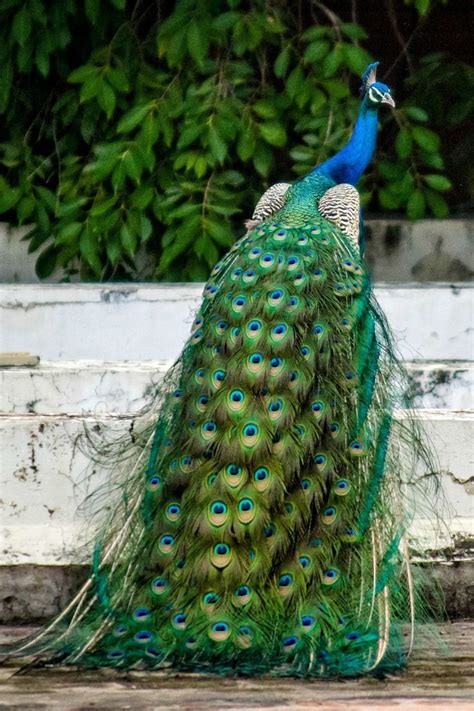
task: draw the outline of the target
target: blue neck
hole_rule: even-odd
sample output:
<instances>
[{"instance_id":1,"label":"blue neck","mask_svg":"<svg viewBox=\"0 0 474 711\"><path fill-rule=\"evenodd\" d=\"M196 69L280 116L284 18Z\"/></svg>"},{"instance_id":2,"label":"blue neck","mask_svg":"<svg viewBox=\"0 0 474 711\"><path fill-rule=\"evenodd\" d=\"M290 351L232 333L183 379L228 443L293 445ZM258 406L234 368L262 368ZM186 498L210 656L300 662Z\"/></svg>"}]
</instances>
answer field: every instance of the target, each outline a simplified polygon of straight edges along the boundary
<instances>
[{"instance_id":1,"label":"blue neck","mask_svg":"<svg viewBox=\"0 0 474 711\"><path fill-rule=\"evenodd\" d=\"M336 155L315 168L313 172L322 173L337 183L347 183L355 185L364 172L371 159L375 149L377 129L377 110L373 108L368 108L364 99L353 132L349 141Z\"/></svg>"}]
</instances>

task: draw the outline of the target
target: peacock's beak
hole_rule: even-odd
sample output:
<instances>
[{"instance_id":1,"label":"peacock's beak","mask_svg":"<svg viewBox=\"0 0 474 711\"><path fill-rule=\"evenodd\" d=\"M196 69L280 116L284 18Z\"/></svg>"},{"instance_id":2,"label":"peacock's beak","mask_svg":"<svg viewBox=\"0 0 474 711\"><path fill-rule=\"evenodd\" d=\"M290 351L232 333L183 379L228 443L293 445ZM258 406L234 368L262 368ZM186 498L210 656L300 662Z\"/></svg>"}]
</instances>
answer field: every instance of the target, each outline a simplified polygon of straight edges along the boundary
<instances>
[{"instance_id":1,"label":"peacock's beak","mask_svg":"<svg viewBox=\"0 0 474 711\"><path fill-rule=\"evenodd\" d=\"M385 92L383 96L383 98L381 102L383 104L387 104L393 108L395 108L396 105L393 98L389 92Z\"/></svg>"}]
</instances>

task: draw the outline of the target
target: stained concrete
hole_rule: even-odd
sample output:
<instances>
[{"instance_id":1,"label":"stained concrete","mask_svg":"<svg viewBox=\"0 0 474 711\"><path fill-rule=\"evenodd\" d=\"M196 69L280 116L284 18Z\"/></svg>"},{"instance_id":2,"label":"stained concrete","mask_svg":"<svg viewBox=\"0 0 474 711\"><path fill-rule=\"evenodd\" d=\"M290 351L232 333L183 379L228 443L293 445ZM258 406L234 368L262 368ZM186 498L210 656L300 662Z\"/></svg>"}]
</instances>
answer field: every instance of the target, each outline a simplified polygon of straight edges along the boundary
<instances>
[{"instance_id":1,"label":"stained concrete","mask_svg":"<svg viewBox=\"0 0 474 711\"><path fill-rule=\"evenodd\" d=\"M474 649L472 643L474 623L460 623L439 625L435 634L424 634L406 672L379 679L371 677L354 680L317 681L265 677L248 679L218 678L195 674L175 674L168 672L117 672L110 670L81 672L73 670L49 669L30 671L27 675L13 676L10 668L0 669L0 710L21 709L25 711L80 711L128 709L157 711L164 709L168 711L256 710L306 711L311 708L326 711L401 711L471 711L474 707ZM4 639L18 639L28 631L16 628L4 630Z\"/></svg>"}]
</instances>

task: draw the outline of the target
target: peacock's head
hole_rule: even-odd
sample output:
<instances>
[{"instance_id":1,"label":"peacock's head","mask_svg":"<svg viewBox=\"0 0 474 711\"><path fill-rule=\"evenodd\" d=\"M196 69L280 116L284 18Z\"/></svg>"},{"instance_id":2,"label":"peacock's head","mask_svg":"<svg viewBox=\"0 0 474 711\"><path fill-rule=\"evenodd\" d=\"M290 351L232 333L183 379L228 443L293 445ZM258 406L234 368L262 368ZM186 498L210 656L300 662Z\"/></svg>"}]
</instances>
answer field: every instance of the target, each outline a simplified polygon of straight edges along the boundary
<instances>
[{"instance_id":1,"label":"peacock's head","mask_svg":"<svg viewBox=\"0 0 474 711\"><path fill-rule=\"evenodd\" d=\"M376 62L369 65L368 66L362 77L361 96L366 98L368 106L372 108L378 108L379 105L386 104L394 108L395 104L390 88L384 83L376 81L376 72L379 62Z\"/></svg>"}]
</instances>

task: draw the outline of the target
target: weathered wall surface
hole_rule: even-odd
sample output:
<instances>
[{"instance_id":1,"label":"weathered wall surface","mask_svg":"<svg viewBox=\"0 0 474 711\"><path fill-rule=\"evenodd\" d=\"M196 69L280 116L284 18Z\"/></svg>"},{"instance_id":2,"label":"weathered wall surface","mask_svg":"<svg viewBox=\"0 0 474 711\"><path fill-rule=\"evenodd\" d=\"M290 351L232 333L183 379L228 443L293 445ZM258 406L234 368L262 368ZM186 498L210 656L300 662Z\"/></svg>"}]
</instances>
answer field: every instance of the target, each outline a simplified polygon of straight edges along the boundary
<instances>
[{"instance_id":1,"label":"weathered wall surface","mask_svg":"<svg viewBox=\"0 0 474 711\"><path fill-rule=\"evenodd\" d=\"M370 265L374 280L395 283L415 281L469 281L474 275L474 219L421 220L413 224L406 219L386 218L380 219L370 218L366 220L366 257ZM31 283L38 282L34 266L39 252L28 254L28 243L20 240L28 230L28 227L16 228L0 222L0 283ZM150 277L145 255L139 255L139 279L145 279ZM58 270L46 281L55 282L60 280L61 274Z\"/></svg>"},{"instance_id":2,"label":"weathered wall surface","mask_svg":"<svg viewBox=\"0 0 474 711\"><path fill-rule=\"evenodd\" d=\"M15 367L0 369L1 400L0 547L0 618L41 619L58 609L84 570L81 565L88 557L86 542L94 535L80 506L86 494L104 479L90 467L77 442L86 425L93 426L103 421L124 433L164 376L187 336L203 285L114 285L17 285L0 287L1 351L29 351L42 357L39 367L30 368ZM474 488L472 386L474 380L472 322L474 289L466 284L449 285L379 286L376 294L398 335L417 396L418 417L438 450L444 491L448 506L443 513L448 525L426 542L444 566L437 570L451 591L451 610L465 614L470 594L466 566L472 558ZM420 505L417 528L425 532L427 523Z\"/></svg>"}]
</instances>

